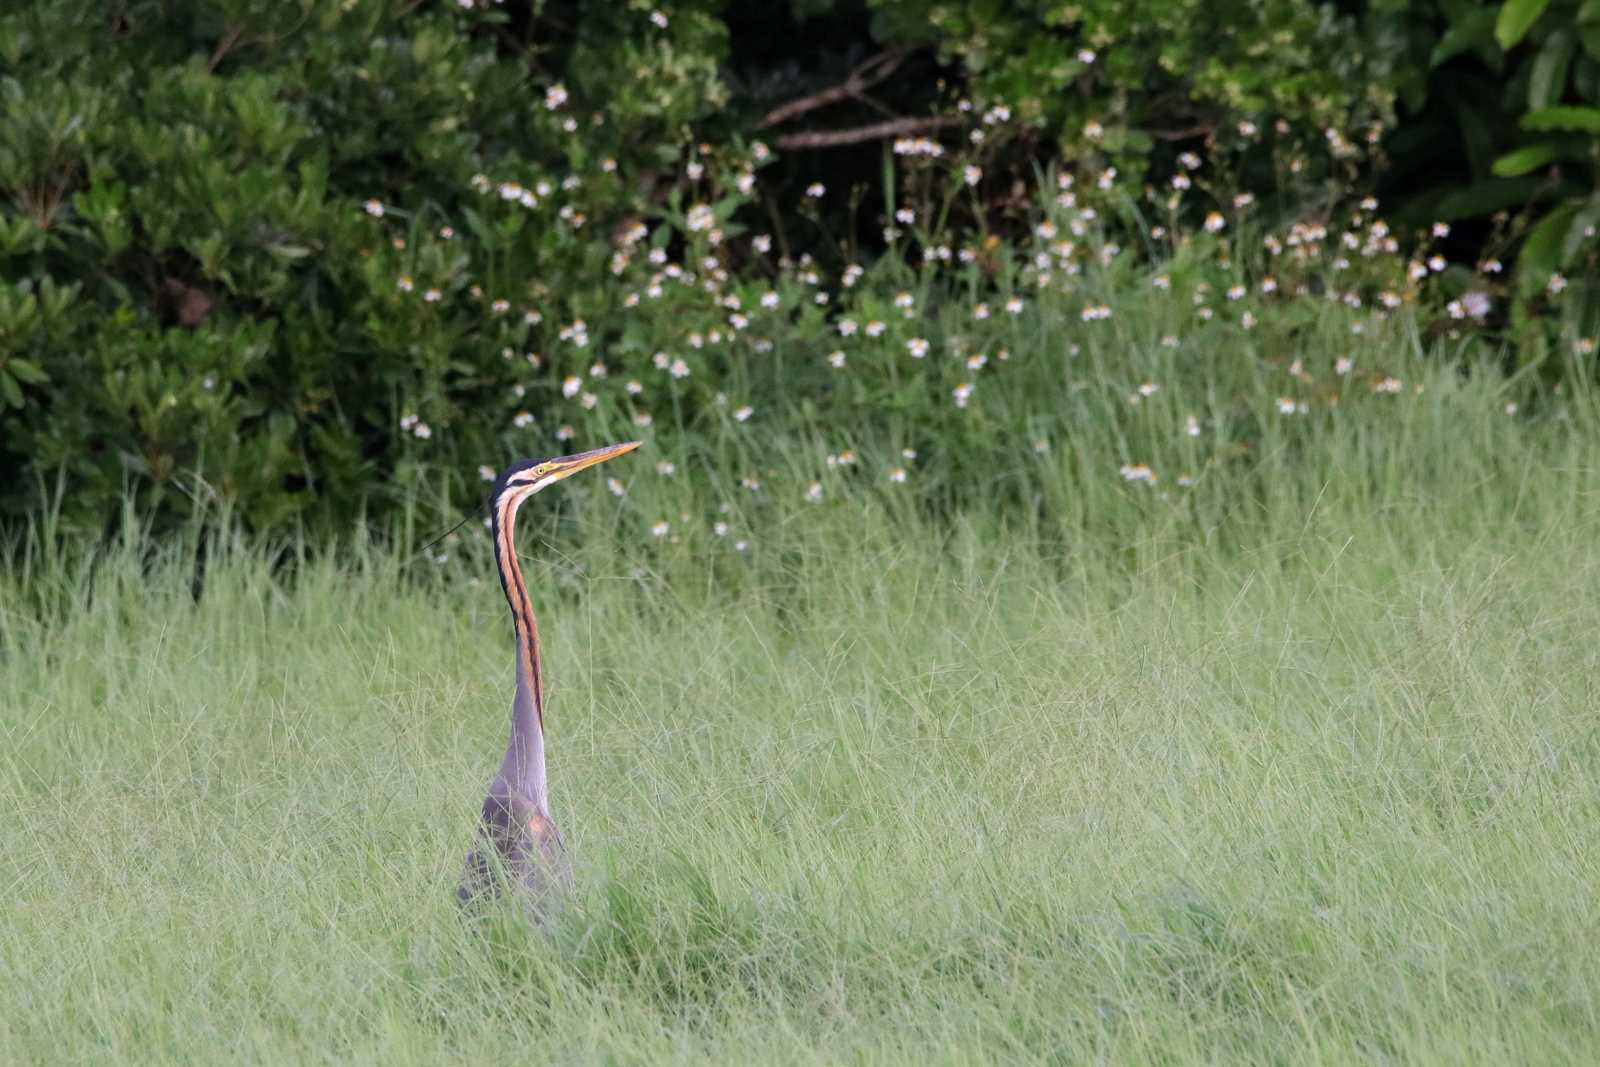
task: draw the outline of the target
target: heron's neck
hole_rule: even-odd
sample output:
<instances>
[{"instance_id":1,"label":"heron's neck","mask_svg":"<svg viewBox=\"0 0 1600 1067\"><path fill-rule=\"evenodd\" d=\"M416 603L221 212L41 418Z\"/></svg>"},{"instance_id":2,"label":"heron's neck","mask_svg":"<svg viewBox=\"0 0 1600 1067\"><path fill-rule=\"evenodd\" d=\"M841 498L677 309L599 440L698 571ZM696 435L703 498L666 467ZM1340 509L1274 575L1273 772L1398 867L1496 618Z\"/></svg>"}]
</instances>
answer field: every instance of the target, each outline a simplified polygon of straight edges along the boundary
<instances>
[{"instance_id":1,"label":"heron's neck","mask_svg":"<svg viewBox=\"0 0 1600 1067\"><path fill-rule=\"evenodd\" d=\"M500 779L513 789L533 802L540 813L549 814L545 753L540 711L530 679L536 676L537 666L528 664L525 644L519 640L517 651L517 676L510 735L499 775Z\"/></svg>"},{"instance_id":2,"label":"heron's neck","mask_svg":"<svg viewBox=\"0 0 1600 1067\"><path fill-rule=\"evenodd\" d=\"M510 735L500 774L502 780L535 803L540 811L548 814L546 772L542 724L543 692L537 625L514 546L514 527L516 503L508 503L497 517L497 553L504 590L512 613L516 653L516 686Z\"/></svg>"}]
</instances>

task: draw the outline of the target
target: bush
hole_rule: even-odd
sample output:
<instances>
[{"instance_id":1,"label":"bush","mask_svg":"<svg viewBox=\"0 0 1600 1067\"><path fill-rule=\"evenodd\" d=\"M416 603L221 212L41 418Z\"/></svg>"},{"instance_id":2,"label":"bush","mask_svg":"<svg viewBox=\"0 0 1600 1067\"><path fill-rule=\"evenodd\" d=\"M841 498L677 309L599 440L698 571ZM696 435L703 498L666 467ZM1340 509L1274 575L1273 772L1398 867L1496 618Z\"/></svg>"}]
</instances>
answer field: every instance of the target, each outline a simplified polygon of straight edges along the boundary
<instances>
[{"instance_id":1,"label":"bush","mask_svg":"<svg viewBox=\"0 0 1600 1067\"><path fill-rule=\"evenodd\" d=\"M150 513L169 519L196 499L234 500L263 527L294 520L346 522L364 496L381 503L394 485L396 421L408 398L456 390L462 401L509 388L512 372L497 353L528 338L527 310L544 292L537 278L602 279L608 227L639 201L634 187L686 140L687 125L717 107L722 24L686 4L661 28L639 11L613 12L634 26L627 34L598 14L558 45L564 74L531 92L528 70L556 48L505 12L442 4L401 14L386 0L301 4L291 19L280 4L237 1L132 4L109 25L89 0L54 0L0 17L0 186L9 202L0 218L0 249L8 282L0 299L0 404L7 406L2 505L12 514L38 500L37 481L63 469L72 485L68 519L93 526L110 517L123 486L133 487ZM517 176L528 191L517 210L488 210L469 182L486 169ZM438 303L401 302L395 279L410 270L440 286ZM580 174L587 183L578 211L546 193ZM497 299L516 303L516 315L483 315ZM487 456L492 435L462 443Z\"/></svg>"},{"instance_id":2,"label":"bush","mask_svg":"<svg viewBox=\"0 0 1600 1067\"><path fill-rule=\"evenodd\" d=\"M1244 313L1283 345L1328 315L1283 294L1339 295L1357 320L1378 300L1457 299L1437 329L1458 332L1501 294L1492 276L1425 266L1358 198L1358 169L1407 70L1395 62L1394 10L1346 18L1291 0L1253 6L1088 4L1069 20L1042 7L895 2L758 10L729 5L431 4L400 10L386 0L282 6L253 0L132 3L108 23L88 0L49 0L0 17L0 265L1 510L16 517L63 477L65 527L93 534L115 520L125 491L158 529L198 508L231 507L257 528L340 529L361 514L380 519L423 490L450 509L473 501L480 472L517 455L648 433L666 461L706 478L735 469L753 483L796 443L942 457L929 501L952 504L986 489L1019 442L1065 435L1065 415L1017 402L979 411L970 377L1016 353L1070 349L1105 309L1158 276L1219 321L1171 318L1171 330L1245 329ZM1216 295L1271 278L1284 287L1260 307ZM754 77L746 44L762 20L769 80ZM1260 263L1255 239L1272 229L1290 267ZM863 33L812 56L818 24ZM888 127L861 128L886 102L903 109ZM1271 207L1248 191L1264 177L1285 195ZM1327 59L1340 33L1369 42ZM1274 355L1242 335L1242 357ZM754 417L759 437L733 432Z\"/></svg>"},{"instance_id":3,"label":"bush","mask_svg":"<svg viewBox=\"0 0 1600 1067\"><path fill-rule=\"evenodd\" d=\"M1600 211L1600 4L1565 0L1507 0L1503 3L1417 3L1412 5L1415 79L1405 97L1410 117L1394 136L1395 184L1416 173L1413 196L1402 212L1410 220L1478 221L1487 233L1483 258L1514 252L1519 308L1526 313L1552 285L1559 293L1569 275L1594 274L1599 243Z\"/></svg>"},{"instance_id":4,"label":"bush","mask_svg":"<svg viewBox=\"0 0 1600 1067\"><path fill-rule=\"evenodd\" d=\"M967 91L982 99L1008 102L1021 120L1061 138L1080 152L1103 152L1120 164L1145 156L1161 141L1233 140L1237 122L1282 120L1296 136L1321 139L1329 129L1343 133L1381 128L1393 113L1395 67L1404 52L1382 19L1362 20L1304 0L1204 3L1187 0L1096 0L1070 5L1034 0L997 7L981 0L952 3L923 0L883 0L875 6L896 36L931 38L968 73Z\"/></svg>"}]
</instances>

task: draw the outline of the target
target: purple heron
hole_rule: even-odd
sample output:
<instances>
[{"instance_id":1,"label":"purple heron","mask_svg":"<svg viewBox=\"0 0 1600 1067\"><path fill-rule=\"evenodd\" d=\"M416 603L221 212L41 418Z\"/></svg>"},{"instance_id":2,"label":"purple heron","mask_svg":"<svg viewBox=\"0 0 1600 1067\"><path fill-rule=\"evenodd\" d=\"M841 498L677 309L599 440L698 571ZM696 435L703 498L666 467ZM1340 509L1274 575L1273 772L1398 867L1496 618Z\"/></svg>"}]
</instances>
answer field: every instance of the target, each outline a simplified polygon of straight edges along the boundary
<instances>
[{"instance_id":1,"label":"purple heron","mask_svg":"<svg viewBox=\"0 0 1600 1067\"><path fill-rule=\"evenodd\" d=\"M499 895L507 885L537 916L545 913L572 885L572 863L549 809L543 723L544 696L537 625L515 549L514 530L518 509L531 495L582 470L635 449L640 442L626 442L562 458L516 460L499 475L489 498L489 518L498 575L511 612L515 647L516 684L507 750L482 806L477 848L469 854L456 896L463 904Z\"/></svg>"}]
</instances>

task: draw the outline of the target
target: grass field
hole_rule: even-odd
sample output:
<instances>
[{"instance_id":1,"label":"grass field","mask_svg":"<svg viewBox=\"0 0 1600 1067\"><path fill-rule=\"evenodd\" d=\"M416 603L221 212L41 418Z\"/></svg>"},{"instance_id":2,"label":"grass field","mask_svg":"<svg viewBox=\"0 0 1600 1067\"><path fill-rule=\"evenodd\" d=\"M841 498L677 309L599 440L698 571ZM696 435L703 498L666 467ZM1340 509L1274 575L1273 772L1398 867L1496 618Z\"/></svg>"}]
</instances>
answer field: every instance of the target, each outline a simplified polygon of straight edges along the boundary
<instances>
[{"instance_id":1,"label":"grass field","mask_svg":"<svg viewBox=\"0 0 1600 1067\"><path fill-rule=\"evenodd\" d=\"M1154 487L1128 486L1056 527L977 514L940 527L847 494L778 508L746 554L706 562L694 544L620 545L597 512L544 546L552 505L530 516L522 541L547 641L553 811L577 854L581 896L548 939L505 916L469 928L451 897L479 801L502 748L511 686L509 624L476 538L440 567L360 544L275 571L261 554L214 538L198 599L191 543L128 543L93 560L18 550L0 581L0 883L0 1062L626 1063L1542 1063L1587 1061L1600 1044L1600 554L1592 418L1506 418L1493 380L1442 373L1391 414L1330 425L1293 463L1264 449L1252 479L1211 485L1204 508L1162 511Z\"/></svg>"}]
</instances>

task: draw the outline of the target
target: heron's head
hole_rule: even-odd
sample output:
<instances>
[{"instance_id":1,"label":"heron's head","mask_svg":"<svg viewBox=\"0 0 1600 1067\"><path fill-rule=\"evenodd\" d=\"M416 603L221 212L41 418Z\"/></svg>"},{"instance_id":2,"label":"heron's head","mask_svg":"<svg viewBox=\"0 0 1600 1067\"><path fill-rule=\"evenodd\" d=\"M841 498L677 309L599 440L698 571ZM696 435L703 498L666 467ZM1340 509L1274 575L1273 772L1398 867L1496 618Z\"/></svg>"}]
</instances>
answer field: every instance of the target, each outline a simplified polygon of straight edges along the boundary
<instances>
[{"instance_id":1,"label":"heron's head","mask_svg":"<svg viewBox=\"0 0 1600 1067\"><path fill-rule=\"evenodd\" d=\"M535 493L582 470L636 449L642 442L630 441L568 456L545 459L521 459L510 464L497 478L491 496L491 510L498 512L501 506L508 503L515 507Z\"/></svg>"}]
</instances>

